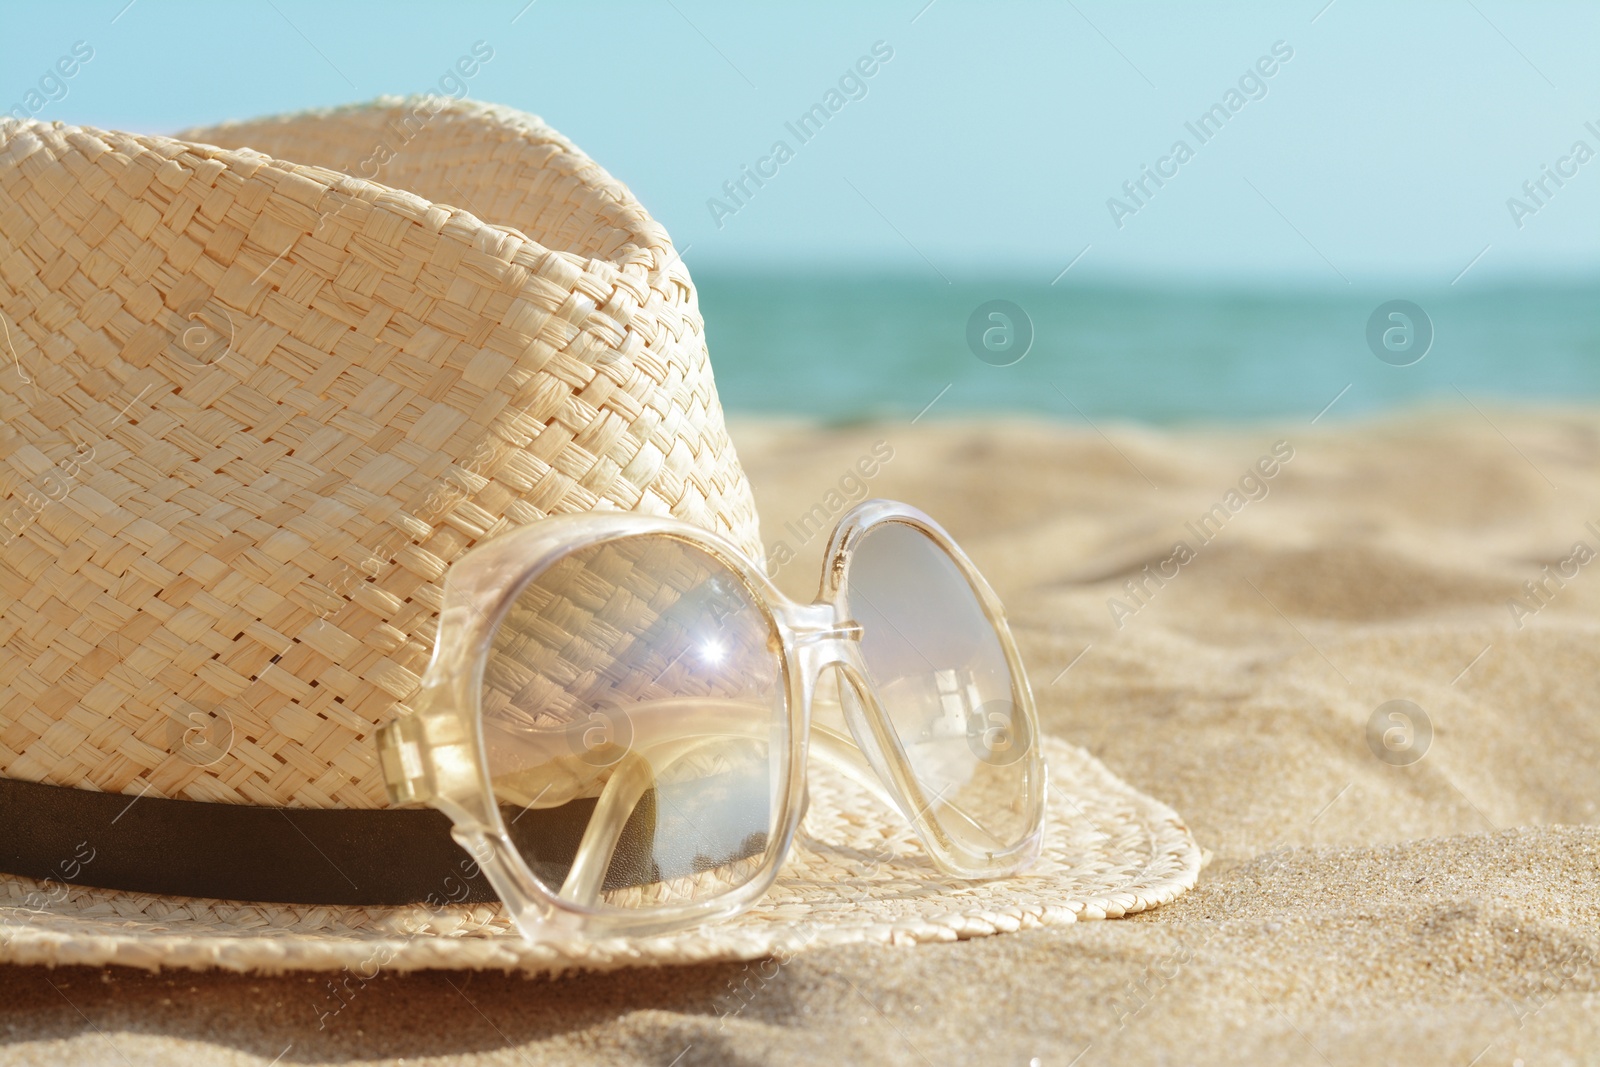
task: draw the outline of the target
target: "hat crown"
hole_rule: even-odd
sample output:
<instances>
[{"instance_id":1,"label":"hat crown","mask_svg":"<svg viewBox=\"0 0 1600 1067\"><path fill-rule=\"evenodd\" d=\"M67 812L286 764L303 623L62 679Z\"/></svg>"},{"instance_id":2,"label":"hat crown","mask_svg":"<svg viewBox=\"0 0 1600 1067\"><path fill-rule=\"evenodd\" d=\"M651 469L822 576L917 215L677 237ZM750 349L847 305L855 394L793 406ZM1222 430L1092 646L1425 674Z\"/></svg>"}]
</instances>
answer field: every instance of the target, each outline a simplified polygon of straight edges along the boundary
<instances>
[{"instance_id":1,"label":"hat crown","mask_svg":"<svg viewBox=\"0 0 1600 1067\"><path fill-rule=\"evenodd\" d=\"M445 567L478 541L550 514L611 507L674 515L722 533L760 560L753 502L722 421L693 286L664 231L621 184L533 115L447 98L382 99L374 104L198 130L172 140L36 122L0 121L0 693L0 775L99 790L250 804L373 807L384 801L370 737L414 688L432 649Z\"/></svg>"}]
</instances>

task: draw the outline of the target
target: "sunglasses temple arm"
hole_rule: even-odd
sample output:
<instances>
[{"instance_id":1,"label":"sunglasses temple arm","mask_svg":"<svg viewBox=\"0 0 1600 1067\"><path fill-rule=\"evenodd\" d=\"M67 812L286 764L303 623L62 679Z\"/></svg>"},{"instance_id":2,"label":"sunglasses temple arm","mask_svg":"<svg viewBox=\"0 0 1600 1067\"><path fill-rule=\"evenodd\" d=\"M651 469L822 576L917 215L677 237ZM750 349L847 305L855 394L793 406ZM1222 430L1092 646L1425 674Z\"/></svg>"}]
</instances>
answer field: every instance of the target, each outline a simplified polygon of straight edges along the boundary
<instances>
[{"instance_id":1,"label":"sunglasses temple arm","mask_svg":"<svg viewBox=\"0 0 1600 1067\"><path fill-rule=\"evenodd\" d=\"M565 900L591 907L599 902L604 883L627 824L644 795L657 785L657 775L699 749L720 744L726 739L713 737L691 739L655 747L650 760L630 751L616 767L604 787L577 849L575 860L564 881L559 894Z\"/></svg>"},{"instance_id":2,"label":"sunglasses temple arm","mask_svg":"<svg viewBox=\"0 0 1600 1067\"><path fill-rule=\"evenodd\" d=\"M631 752L621 762L607 782L581 839L574 862L561 886L560 897L587 906L597 903L608 871L625 827L642 797L653 787L655 778L649 762Z\"/></svg>"},{"instance_id":3,"label":"sunglasses temple arm","mask_svg":"<svg viewBox=\"0 0 1600 1067\"><path fill-rule=\"evenodd\" d=\"M641 798L654 786L657 772L650 761L631 751L611 773L579 844L574 863L563 882L559 895L565 900L591 906L597 902L623 832ZM843 733L813 722L810 729L809 754L851 779L893 811L900 808L852 738ZM655 751L655 759L661 762L661 770L707 741L698 739L687 744L671 744Z\"/></svg>"},{"instance_id":4,"label":"sunglasses temple arm","mask_svg":"<svg viewBox=\"0 0 1600 1067\"><path fill-rule=\"evenodd\" d=\"M813 722L811 726L810 754L834 769L846 775L893 811L901 809L852 738L829 727Z\"/></svg>"},{"instance_id":5,"label":"sunglasses temple arm","mask_svg":"<svg viewBox=\"0 0 1600 1067\"><path fill-rule=\"evenodd\" d=\"M830 766L846 774L893 811L902 810L852 739L832 728L812 723L811 754ZM998 848L1003 847L1003 843L960 807L945 799L940 810L950 817L959 819Z\"/></svg>"}]
</instances>

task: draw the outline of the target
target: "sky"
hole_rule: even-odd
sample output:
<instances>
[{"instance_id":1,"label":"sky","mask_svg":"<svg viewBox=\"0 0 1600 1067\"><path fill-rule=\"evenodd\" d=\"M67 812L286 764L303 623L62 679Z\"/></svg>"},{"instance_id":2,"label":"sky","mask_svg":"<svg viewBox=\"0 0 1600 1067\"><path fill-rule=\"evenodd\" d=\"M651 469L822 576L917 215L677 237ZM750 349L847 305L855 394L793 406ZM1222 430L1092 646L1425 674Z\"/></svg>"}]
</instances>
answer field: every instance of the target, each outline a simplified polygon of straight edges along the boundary
<instances>
[{"instance_id":1,"label":"sky","mask_svg":"<svg viewBox=\"0 0 1600 1067\"><path fill-rule=\"evenodd\" d=\"M955 279L999 274L1036 281L1127 278L1342 288L1382 279L1469 286L1513 278L1600 276L1600 158L1578 160L1576 141L1600 154L1600 5L1464 0L1450 3L1304 0L1256 4L958 3L953 0L765 5L672 0L600 5L557 0L385 5L265 0L202 4L169 0L17 5L0 36L0 109L108 128L160 133L217 121L431 90L474 45L494 51L466 87L471 96L537 112L630 186L673 236L692 268L891 271ZM803 141L789 126L814 105L836 104L825 125ZM772 175L735 202L723 190L748 166ZM93 56L59 81L50 72L75 50ZM1190 130L1216 104L1227 121Z\"/></svg>"}]
</instances>

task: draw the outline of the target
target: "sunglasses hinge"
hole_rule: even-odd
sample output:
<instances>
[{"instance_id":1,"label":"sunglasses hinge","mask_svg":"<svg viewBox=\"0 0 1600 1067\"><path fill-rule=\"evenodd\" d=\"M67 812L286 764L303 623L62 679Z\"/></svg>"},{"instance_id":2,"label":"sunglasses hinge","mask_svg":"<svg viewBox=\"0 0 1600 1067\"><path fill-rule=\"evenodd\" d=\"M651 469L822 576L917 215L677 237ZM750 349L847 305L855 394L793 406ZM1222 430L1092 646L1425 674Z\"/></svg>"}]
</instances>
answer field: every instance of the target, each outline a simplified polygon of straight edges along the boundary
<instances>
[{"instance_id":1,"label":"sunglasses hinge","mask_svg":"<svg viewBox=\"0 0 1600 1067\"><path fill-rule=\"evenodd\" d=\"M413 714L405 715L378 729L376 733L376 741L388 799L391 806L426 802L433 794L421 750L422 734L420 716Z\"/></svg>"}]
</instances>

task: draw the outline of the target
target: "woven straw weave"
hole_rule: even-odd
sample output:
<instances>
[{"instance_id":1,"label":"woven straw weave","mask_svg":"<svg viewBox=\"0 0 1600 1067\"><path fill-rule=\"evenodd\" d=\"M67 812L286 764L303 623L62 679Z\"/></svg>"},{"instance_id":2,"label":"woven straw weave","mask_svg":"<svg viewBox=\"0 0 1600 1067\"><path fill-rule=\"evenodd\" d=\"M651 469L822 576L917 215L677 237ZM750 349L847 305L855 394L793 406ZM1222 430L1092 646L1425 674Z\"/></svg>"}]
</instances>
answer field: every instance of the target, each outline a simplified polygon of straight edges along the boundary
<instances>
[{"instance_id":1,"label":"woven straw weave","mask_svg":"<svg viewBox=\"0 0 1600 1067\"><path fill-rule=\"evenodd\" d=\"M755 709L781 707L781 663L768 619L749 594L714 557L673 539L645 536L589 547L560 559L528 584L507 609L484 665L482 712L486 723L539 728L571 724L598 708L689 696L743 699ZM716 640L720 659L711 663L695 645L710 636Z\"/></svg>"},{"instance_id":2,"label":"woven straw weave","mask_svg":"<svg viewBox=\"0 0 1600 1067\"><path fill-rule=\"evenodd\" d=\"M468 102L388 99L363 107L195 131L178 140L35 122L0 123L0 775L61 785L225 802L362 807L384 803L369 735L415 687L432 648L444 568L480 539L552 513L611 507L674 515L721 532L761 559L752 500L722 423L693 287L667 236L621 184L532 115ZM390 145L392 159L375 168L377 144Z\"/></svg>"},{"instance_id":3,"label":"woven straw weave","mask_svg":"<svg viewBox=\"0 0 1600 1067\"><path fill-rule=\"evenodd\" d=\"M921 849L909 827L848 779L814 764L804 831L775 885L752 910L732 920L665 937L524 942L497 905L387 908L329 908L205 901L96 890L0 875L0 962L61 965L117 964L148 968L221 968L240 971L340 970L356 986L382 972L443 968L519 970L536 973L784 956L809 948L862 942L901 945L972 938L1023 929L1134 914L1170 901L1195 885L1203 859L1193 837L1173 810L1128 786L1084 750L1053 738L1042 739L1051 774L1046 836L1041 859L1022 876L974 883L942 876ZM331 996L310 1008L335 1013L341 1002Z\"/></svg>"}]
</instances>

